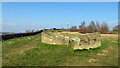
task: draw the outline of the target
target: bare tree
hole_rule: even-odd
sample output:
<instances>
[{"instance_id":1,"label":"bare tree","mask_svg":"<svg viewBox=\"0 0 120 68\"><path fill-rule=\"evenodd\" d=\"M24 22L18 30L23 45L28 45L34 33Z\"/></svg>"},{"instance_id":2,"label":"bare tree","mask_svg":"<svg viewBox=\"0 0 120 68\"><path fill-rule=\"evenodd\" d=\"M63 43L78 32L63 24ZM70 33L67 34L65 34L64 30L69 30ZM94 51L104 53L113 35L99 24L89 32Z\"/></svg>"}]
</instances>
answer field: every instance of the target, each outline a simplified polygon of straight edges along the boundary
<instances>
[{"instance_id":1,"label":"bare tree","mask_svg":"<svg viewBox=\"0 0 120 68\"><path fill-rule=\"evenodd\" d=\"M77 31L78 30L76 26L72 26L69 30L72 31Z\"/></svg>"},{"instance_id":2,"label":"bare tree","mask_svg":"<svg viewBox=\"0 0 120 68\"><path fill-rule=\"evenodd\" d=\"M119 31L120 33L120 25L117 25L113 27L113 31L118 32Z\"/></svg>"},{"instance_id":3,"label":"bare tree","mask_svg":"<svg viewBox=\"0 0 120 68\"><path fill-rule=\"evenodd\" d=\"M108 24L105 22L104 21L101 25L101 33L105 33L103 34L108 33L109 29Z\"/></svg>"},{"instance_id":4,"label":"bare tree","mask_svg":"<svg viewBox=\"0 0 120 68\"><path fill-rule=\"evenodd\" d=\"M101 30L100 26L98 22L96 22L96 32L100 32Z\"/></svg>"},{"instance_id":5,"label":"bare tree","mask_svg":"<svg viewBox=\"0 0 120 68\"><path fill-rule=\"evenodd\" d=\"M87 32L91 32L89 33L95 32L96 28L96 25L94 21L90 21L92 22L87 26L86 30L87 28Z\"/></svg>"},{"instance_id":6,"label":"bare tree","mask_svg":"<svg viewBox=\"0 0 120 68\"><path fill-rule=\"evenodd\" d=\"M86 33L85 21L84 20L81 24L80 26L79 24L79 32L84 33Z\"/></svg>"}]
</instances>

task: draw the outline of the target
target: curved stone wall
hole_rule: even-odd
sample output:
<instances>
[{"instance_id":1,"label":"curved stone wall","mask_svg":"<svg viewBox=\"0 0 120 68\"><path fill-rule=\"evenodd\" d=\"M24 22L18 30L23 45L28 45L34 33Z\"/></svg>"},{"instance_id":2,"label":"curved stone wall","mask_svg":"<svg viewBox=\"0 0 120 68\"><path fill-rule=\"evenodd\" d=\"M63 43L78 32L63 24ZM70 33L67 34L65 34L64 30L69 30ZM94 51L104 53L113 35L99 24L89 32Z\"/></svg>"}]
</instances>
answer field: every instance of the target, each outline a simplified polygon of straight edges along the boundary
<instances>
[{"instance_id":1,"label":"curved stone wall","mask_svg":"<svg viewBox=\"0 0 120 68\"><path fill-rule=\"evenodd\" d=\"M96 32L97 33L92 33L82 34L75 32L77 33L67 32L42 32L42 39L41 37L42 40L41 41L45 43L54 44L62 45L66 45L70 44L74 50L79 49L86 49L95 48L101 46L100 35L100 33Z\"/></svg>"}]
</instances>

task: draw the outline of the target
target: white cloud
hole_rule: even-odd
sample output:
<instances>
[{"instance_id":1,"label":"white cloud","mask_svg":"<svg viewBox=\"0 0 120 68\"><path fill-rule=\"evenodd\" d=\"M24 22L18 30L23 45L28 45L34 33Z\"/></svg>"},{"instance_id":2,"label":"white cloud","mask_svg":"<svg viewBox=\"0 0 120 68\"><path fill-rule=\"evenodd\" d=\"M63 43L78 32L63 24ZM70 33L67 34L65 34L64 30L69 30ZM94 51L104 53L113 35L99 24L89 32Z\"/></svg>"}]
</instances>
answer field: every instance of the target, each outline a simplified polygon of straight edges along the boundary
<instances>
[{"instance_id":1,"label":"white cloud","mask_svg":"<svg viewBox=\"0 0 120 68\"><path fill-rule=\"evenodd\" d=\"M6 25L11 26L15 26L19 24L13 23L2 23L4 27L4 25Z\"/></svg>"},{"instance_id":2,"label":"white cloud","mask_svg":"<svg viewBox=\"0 0 120 68\"><path fill-rule=\"evenodd\" d=\"M107 24L118 24L118 20L113 20L115 21L107 22Z\"/></svg>"},{"instance_id":3,"label":"white cloud","mask_svg":"<svg viewBox=\"0 0 120 68\"><path fill-rule=\"evenodd\" d=\"M29 23L31 24L26 24L24 25L34 26L38 25L42 26L46 26L48 24L44 24L36 23Z\"/></svg>"},{"instance_id":4,"label":"white cloud","mask_svg":"<svg viewBox=\"0 0 120 68\"><path fill-rule=\"evenodd\" d=\"M24 32L25 30L32 29L36 30L45 28L50 26L52 24L48 24L34 23L23 23L25 24L21 23L3 23L2 27L3 25L3 31L8 32Z\"/></svg>"},{"instance_id":5,"label":"white cloud","mask_svg":"<svg viewBox=\"0 0 120 68\"><path fill-rule=\"evenodd\" d=\"M109 26L110 30L112 30L114 26L118 25L118 20L114 20L110 22L107 22L107 23Z\"/></svg>"},{"instance_id":6,"label":"white cloud","mask_svg":"<svg viewBox=\"0 0 120 68\"><path fill-rule=\"evenodd\" d=\"M111 23L118 23L118 20L115 20Z\"/></svg>"},{"instance_id":7,"label":"white cloud","mask_svg":"<svg viewBox=\"0 0 120 68\"><path fill-rule=\"evenodd\" d=\"M3 23L1 22L0 22L1 25Z\"/></svg>"},{"instance_id":8,"label":"white cloud","mask_svg":"<svg viewBox=\"0 0 120 68\"><path fill-rule=\"evenodd\" d=\"M2 32L2 18L0 18L0 32Z\"/></svg>"},{"instance_id":9,"label":"white cloud","mask_svg":"<svg viewBox=\"0 0 120 68\"><path fill-rule=\"evenodd\" d=\"M2 0L2 2L118 2L120 0Z\"/></svg>"},{"instance_id":10,"label":"white cloud","mask_svg":"<svg viewBox=\"0 0 120 68\"><path fill-rule=\"evenodd\" d=\"M2 18L0 18L0 26L2 23Z\"/></svg>"}]
</instances>

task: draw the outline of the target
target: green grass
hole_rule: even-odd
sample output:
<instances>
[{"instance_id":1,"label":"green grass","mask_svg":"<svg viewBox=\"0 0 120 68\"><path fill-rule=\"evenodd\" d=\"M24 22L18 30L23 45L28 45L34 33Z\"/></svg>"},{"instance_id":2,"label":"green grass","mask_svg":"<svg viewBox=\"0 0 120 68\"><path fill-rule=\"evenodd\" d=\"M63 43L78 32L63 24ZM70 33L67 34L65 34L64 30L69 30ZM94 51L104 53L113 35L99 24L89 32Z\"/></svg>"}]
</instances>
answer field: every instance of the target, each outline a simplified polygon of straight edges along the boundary
<instances>
[{"instance_id":1,"label":"green grass","mask_svg":"<svg viewBox=\"0 0 120 68\"><path fill-rule=\"evenodd\" d=\"M84 50L80 51L80 50L75 51L74 52L70 46L62 45L55 45L43 43L41 41L41 34L37 34L39 35L23 37L14 39L12 39L5 41L2 42L3 60L3 65L6 66L117 66L118 60L118 53L117 49L118 49L117 39L116 35L115 37L109 36L111 37L105 37L107 36L102 37L102 40L101 47L93 49L88 50Z\"/></svg>"}]
</instances>

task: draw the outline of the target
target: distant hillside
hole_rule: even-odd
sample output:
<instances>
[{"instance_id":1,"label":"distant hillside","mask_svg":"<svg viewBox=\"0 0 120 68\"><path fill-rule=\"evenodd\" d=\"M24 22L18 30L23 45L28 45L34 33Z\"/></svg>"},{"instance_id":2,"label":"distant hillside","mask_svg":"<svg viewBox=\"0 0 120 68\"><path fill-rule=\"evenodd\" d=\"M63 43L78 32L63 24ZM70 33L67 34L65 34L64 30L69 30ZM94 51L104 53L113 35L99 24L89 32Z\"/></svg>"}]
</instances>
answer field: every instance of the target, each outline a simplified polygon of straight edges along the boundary
<instances>
[{"instance_id":1,"label":"distant hillside","mask_svg":"<svg viewBox=\"0 0 120 68\"><path fill-rule=\"evenodd\" d=\"M0 35L4 34L2 35L7 34L13 34L13 32L0 32Z\"/></svg>"}]
</instances>

